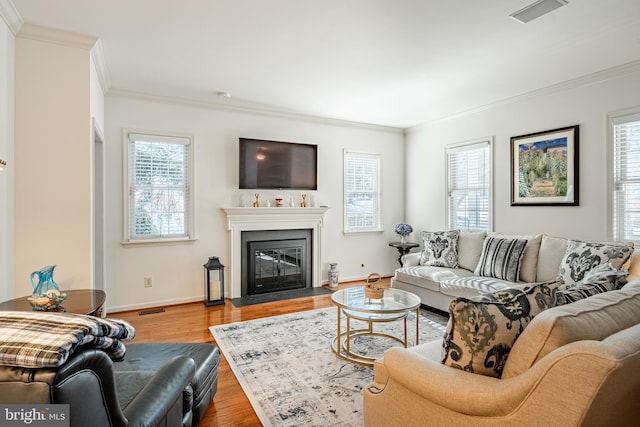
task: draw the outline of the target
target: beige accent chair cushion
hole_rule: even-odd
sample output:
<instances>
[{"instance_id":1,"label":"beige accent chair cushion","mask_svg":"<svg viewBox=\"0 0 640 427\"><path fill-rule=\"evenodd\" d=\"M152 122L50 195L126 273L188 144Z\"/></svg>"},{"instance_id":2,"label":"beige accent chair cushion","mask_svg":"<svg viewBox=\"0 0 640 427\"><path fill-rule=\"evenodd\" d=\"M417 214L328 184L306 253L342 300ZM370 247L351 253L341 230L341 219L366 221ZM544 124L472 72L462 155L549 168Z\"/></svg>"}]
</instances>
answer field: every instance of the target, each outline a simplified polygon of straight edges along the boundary
<instances>
[{"instance_id":1,"label":"beige accent chair cushion","mask_svg":"<svg viewBox=\"0 0 640 427\"><path fill-rule=\"evenodd\" d=\"M513 346L505 365L502 378L509 378L522 374L543 357L558 348L574 341L587 340L601 340L616 332L630 327L636 324L640 310L640 295L636 284L630 283L621 290L602 293L576 302L545 311L536 316L535 322L531 322L523 332Z\"/></svg>"}]
</instances>

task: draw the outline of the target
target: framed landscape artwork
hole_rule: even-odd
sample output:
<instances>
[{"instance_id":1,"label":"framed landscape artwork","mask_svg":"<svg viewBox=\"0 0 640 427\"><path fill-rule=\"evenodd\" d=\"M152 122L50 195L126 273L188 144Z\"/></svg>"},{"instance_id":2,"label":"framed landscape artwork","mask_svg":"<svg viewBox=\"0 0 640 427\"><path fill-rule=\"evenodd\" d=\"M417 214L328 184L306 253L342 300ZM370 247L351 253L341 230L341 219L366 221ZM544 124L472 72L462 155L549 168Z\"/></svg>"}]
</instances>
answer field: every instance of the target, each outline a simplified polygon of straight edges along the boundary
<instances>
[{"instance_id":1,"label":"framed landscape artwork","mask_svg":"<svg viewBox=\"0 0 640 427\"><path fill-rule=\"evenodd\" d=\"M532 206L541 205L562 206L578 206L578 159L579 125L513 137L511 139L511 206Z\"/></svg>"}]
</instances>

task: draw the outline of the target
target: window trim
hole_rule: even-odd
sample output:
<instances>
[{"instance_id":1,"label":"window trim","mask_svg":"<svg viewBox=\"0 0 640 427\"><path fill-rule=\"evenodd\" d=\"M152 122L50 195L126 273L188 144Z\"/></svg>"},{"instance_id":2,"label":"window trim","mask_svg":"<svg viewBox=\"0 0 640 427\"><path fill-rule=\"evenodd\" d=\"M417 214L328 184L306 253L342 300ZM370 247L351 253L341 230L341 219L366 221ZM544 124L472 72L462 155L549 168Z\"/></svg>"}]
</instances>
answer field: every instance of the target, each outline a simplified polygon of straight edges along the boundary
<instances>
[{"instance_id":1,"label":"window trim","mask_svg":"<svg viewBox=\"0 0 640 427\"><path fill-rule=\"evenodd\" d=\"M120 245L133 247L138 246L161 245L168 245L188 243L196 241L195 200L195 184L194 180L195 172L195 138L193 134L180 132L167 132L142 129L123 128L122 132L123 168L123 237ZM190 196L187 204L186 202L187 212L184 219L187 221L186 232L186 236L180 237L166 237L143 239L135 239L129 234L130 224L130 199L129 195L130 181L129 165L130 159L129 151L130 137L131 134L147 136L155 136L168 139L184 139L188 140L189 149L188 168L189 192Z\"/></svg>"},{"instance_id":2,"label":"window trim","mask_svg":"<svg viewBox=\"0 0 640 427\"><path fill-rule=\"evenodd\" d=\"M383 232L382 207L381 172L382 166L382 155L378 153L345 149L343 151L343 233L346 234L362 233ZM347 159L349 155L359 155L365 157L375 158L377 162L377 224L375 227L367 228L351 228L347 227L347 203L348 199L347 192L347 184L346 173Z\"/></svg>"},{"instance_id":3,"label":"window trim","mask_svg":"<svg viewBox=\"0 0 640 427\"><path fill-rule=\"evenodd\" d=\"M606 115L606 151L605 156L606 160L607 186L606 223L606 232L607 238L613 241L618 241L619 237L615 235L614 227L615 215L614 205L615 181L615 143L614 126L615 124L640 121L640 106L624 109L611 112Z\"/></svg>"},{"instance_id":4,"label":"window trim","mask_svg":"<svg viewBox=\"0 0 640 427\"><path fill-rule=\"evenodd\" d=\"M454 150L458 151L484 145L488 146L489 152L489 162L488 171L489 183L488 222L488 230L481 231L493 232L494 195L493 158L494 136L488 136L471 140L454 143L445 146L444 155L445 168L444 169L444 192L445 214L445 220L448 228L454 228L450 221L449 190L449 155L450 151ZM476 229L470 229L471 232Z\"/></svg>"}]
</instances>

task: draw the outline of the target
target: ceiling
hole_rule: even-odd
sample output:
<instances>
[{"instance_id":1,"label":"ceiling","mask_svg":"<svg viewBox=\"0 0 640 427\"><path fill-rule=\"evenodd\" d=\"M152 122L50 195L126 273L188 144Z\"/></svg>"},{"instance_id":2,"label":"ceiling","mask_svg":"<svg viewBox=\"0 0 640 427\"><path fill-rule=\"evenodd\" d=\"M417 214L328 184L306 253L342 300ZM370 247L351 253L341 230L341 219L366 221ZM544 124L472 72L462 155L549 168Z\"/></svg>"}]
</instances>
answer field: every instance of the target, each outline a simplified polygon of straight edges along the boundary
<instances>
[{"instance_id":1,"label":"ceiling","mask_svg":"<svg viewBox=\"0 0 640 427\"><path fill-rule=\"evenodd\" d=\"M405 128L480 108L631 62L640 61L640 0L569 0L569 4L524 25L508 16L534 0L190 0L181 2L161 0L11 0L25 22L95 36L100 38L111 89L218 104L287 112ZM218 92L230 92L231 98L219 97Z\"/></svg>"}]
</instances>

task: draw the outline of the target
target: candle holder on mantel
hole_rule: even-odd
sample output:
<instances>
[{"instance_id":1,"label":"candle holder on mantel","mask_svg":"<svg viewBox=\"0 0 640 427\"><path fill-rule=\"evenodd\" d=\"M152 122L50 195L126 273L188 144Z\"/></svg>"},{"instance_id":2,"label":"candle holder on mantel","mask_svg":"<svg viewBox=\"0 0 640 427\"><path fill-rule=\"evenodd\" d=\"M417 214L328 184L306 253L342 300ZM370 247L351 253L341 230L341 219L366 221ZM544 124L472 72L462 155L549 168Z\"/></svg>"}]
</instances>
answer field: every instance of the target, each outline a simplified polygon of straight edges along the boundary
<instances>
[{"instance_id":1,"label":"candle holder on mantel","mask_svg":"<svg viewBox=\"0 0 640 427\"><path fill-rule=\"evenodd\" d=\"M205 287L204 298L204 304L207 306L220 305L224 305L224 265L221 264L218 257L212 256L214 257L209 257L208 262L204 264L205 274L204 283Z\"/></svg>"}]
</instances>

